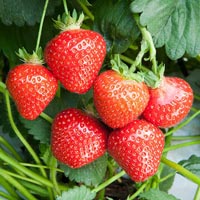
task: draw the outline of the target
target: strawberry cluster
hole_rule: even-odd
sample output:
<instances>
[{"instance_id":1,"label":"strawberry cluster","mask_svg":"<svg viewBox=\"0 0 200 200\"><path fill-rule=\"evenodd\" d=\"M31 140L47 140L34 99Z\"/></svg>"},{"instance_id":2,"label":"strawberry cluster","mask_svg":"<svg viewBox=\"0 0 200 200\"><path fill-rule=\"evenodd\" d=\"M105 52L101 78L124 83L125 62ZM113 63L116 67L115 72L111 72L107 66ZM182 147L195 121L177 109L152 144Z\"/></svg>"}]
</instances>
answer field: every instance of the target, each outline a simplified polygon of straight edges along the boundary
<instances>
[{"instance_id":1,"label":"strawberry cluster","mask_svg":"<svg viewBox=\"0 0 200 200\"><path fill-rule=\"evenodd\" d=\"M139 182L144 181L155 174L157 172L165 142L164 135L160 128L167 128L175 125L185 118L190 110L193 100L193 93L191 88L187 82L182 79L174 77L163 77L160 85L156 88L149 88L143 80L139 82L123 75L114 70L108 70L103 72L99 75L100 70L106 55L106 43L103 37L98 33L93 31L76 28L70 26L70 29L62 32L50 41L47 45L44 52L44 56L49 69L38 63L30 61L15 67L9 72L6 83L8 89L16 104L19 113L25 118L29 120L33 120L37 118L55 96L58 86L58 81L60 81L63 87L71 92L82 94L93 88L93 94L94 104L98 114L99 118L96 118L76 108L70 108L58 113L54 119L52 126L51 147L53 155L61 162L73 168L79 168L95 160L107 152L112 156L115 160L127 173L134 181Z\"/></svg>"}]
</instances>

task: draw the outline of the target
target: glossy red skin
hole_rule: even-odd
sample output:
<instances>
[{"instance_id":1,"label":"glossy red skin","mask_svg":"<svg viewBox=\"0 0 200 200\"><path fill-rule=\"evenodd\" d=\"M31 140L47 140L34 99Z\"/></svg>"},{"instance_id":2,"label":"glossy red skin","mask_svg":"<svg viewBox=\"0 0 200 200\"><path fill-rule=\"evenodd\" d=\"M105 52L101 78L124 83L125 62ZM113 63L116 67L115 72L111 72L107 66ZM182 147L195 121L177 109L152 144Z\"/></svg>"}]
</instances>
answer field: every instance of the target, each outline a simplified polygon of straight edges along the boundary
<instances>
[{"instance_id":1,"label":"glossy red skin","mask_svg":"<svg viewBox=\"0 0 200 200\"><path fill-rule=\"evenodd\" d=\"M41 65L37 64L30 64L26 63L17 66L9 71L6 82L7 89L8 89L10 94L14 100L16 104L17 108L19 112L25 119L32 120L36 119L51 101L54 97L56 93L58 86L58 81L48 69Z\"/></svg>"},{"instance_id":2,"label":"glossy red skin","mask_svg":"<svg viewBox=\"0 0 200 200\"><path fill-rule=\"evenodd\" d=\"M157 172L159 166L162 153L164 146L164 135L161 130L152 124L144 120L135 120L123 128L114 130L109 136L108 141L108 152L115 160L125 171L130 177L133 181L138 182L142 182L146 180Z\"/></svg>"},{"instance_id":3,"label":"glossy red skin","mask_svg":"<svg viewBox=\"0 0 200 200\"><path fill-rule=\"evenodd\" d=\"M158 88L154 89L149 89L150 93L150 99L148 104L143 114L144 118L157 126L164 128L166 128L174 126L180 122L186 117L190 110L193 102L193 93L192 89L188 83L184 80L180 78L174 77L164 77L164 78L161 84Z\"/></svg>"},{"instance_id":4,"label":"glossy red skin","mask_svg":"<svg viewBox=\"0 0 200 200\"><path fill-rule=\"evenodd\" d=\"M113 70L109 70L102 73L96 80L94 84L94 104L97 110L99 115L106 125L112 128L119 128L124 126L140 116L146 107L149 100L149 94L148 87L143 83L139 83L133 80L128 80Z\"/></svg>"},{"instance_id":5,"label":"glossy red skin","mask_svg":"<svg viewBox=\"0 0 200 200\"><path fill-rule=\"evenodd\" d=\"M48 65L51 69L55 75L61 82L66 89L72 92L82 94L87 92L91 88L94 81L103 63L106 53L106 44L103 38L99 33L89 30L78 29L76 30L71 30L62 32L48 43L45 49L45 59Z\"/></svg>"},{"instance_id":6,"label":"glossy red skin","mask_svg":"<svg viewBox=\"0 0 200 200\"><path fill-rule=\"evenodd\" d=\"M96 160L106 152L107 134L107 130L97 119L93 117L88 115L80 110L74 108L70 108L58 113L53 122L52 128L51 143L51 147L53 155L61 162L67 165L72 168L79 168Z\"/></svg>"}]
</instances>

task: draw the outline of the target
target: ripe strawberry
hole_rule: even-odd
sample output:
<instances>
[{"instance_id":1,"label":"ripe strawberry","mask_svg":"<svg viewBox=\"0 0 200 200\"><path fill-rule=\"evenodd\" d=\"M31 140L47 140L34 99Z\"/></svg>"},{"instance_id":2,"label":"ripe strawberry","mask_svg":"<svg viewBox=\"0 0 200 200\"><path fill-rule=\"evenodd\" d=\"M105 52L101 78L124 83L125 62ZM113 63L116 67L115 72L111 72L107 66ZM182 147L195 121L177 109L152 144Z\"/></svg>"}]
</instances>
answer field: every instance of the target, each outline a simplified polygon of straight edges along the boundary
<instances>
[{"instance_id":1,"label":"ripe strawberry","mask_svg":"<svg viewBox=\"0 0 200 200\"><path fill-rule=\"evenodd\" d=\"M80 94L85 93L91 88L94 81L97 76L100 69L104 60L106 53L106 44L103 38L99 33L89 30L85 30L78 27L74 30L66 30L62 32L50 41L47 45L44 53L46 62L52 71L66 89L72 92L78 93Z\"/></svg>"},{"instance_id":2,"label":"ripe strawberry","mask_svg":"<svg viewBox=\"0 0 200 200\"><path fill-rule=\"evenodd\" d=\"M189 112L191 108L193 101L193 93L192 89L188 83L184 80L180 78L174 77L164 77L159 87L155 89L149 89L150 93L150 99L148 104L143 114L144 118L148 121L156 125L157 126L165 128L170 127L175 125L185 118Z\"/></svg>"},{"instance_id":3,"label":"ripe strawberry","mask_svg":"<svg viewBox=\"0 0 200 200\"><path fill-rule=\"evenodd\" d=\"M164 135L161 130L152 124L144 120L135 120L123 128L114 130L109 136L108 141L108 152L115 160L135 182L141 182L147 180L149 177L154 175L157 171L160 161L162 153L164 146Z\"/></svg>"},{"instance_id":4,"label":"ripe strawberry","mask_svg":"<svg viewBox=\"0 0 200 200\"><path fill-rule=\"evenodd\" d=\"M17 108L19 112L24 118L29 120L33 120L39 116L40 114L46 107L53 98L56 92L58 85L57 81L50 71L43 66L39 64L33 64L25 63L15 67L15 68L11 69L7 76L6 85L8 89L16 104Z\"/></svg>"},{"instance_id":5,"label":"ripe strawberry","mask_svg":"<svg viewBox=\"0 0 200 200\"><path fill-rule=\"evenodd\" d=\"M106 124L112 128L117 128L122 127L129 123L138 117L144 110L149 100L149 96L148 87L142 82L137 82L134 80L129 80L117 72L112 70L109 70L102 73L96 80L94 84L94 103L97 110L101 118L104 122Z\"/></svg>"},{"instance_id":6,"label":"ripe strawberry","mask_svg":"<svg viewBox=\"0 0 200 200\"><path fill-rule=\"evenodd\" d=\"M73 168L78 168L90 163L98 158L103 155L106 151L107 130L105 128L98 120L77 109L73 108L69 108L59 113L55 118L53 122L52 128L51 145L52 152L55 157L61 162Z\"/></svg>"}]
</instances>

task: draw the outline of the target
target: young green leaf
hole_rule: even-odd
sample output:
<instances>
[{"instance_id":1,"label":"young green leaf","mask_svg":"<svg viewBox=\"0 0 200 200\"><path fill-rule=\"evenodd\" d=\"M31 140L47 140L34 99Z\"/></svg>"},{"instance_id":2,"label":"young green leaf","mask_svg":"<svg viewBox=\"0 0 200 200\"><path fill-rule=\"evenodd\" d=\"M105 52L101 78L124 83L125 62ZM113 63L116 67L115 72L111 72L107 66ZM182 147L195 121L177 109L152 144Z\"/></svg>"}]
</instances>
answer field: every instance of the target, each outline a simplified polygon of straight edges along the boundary
<instances>
[{"instance_id":1,"label":"young green leaf","mask_svg":"<svg viewBox=\"0 0 200 200\"><path fill-rule=\"evenodd\" d=\"M133 13L141 13L140 18L140 22L143 26L147 26L148 31L149 30L153 37L156 47L161 47L165 45L166 52L169 57L174 60L179 58L183 56L185 52L193 57L197 56L200 52L200 39L199 35L200 29L200 23L199 19L200 15L199 11L200 7L200 0L167 0L169 1L157 0L153 1L149 0L136 0L131 3L131 9Z\"/></svg>"},{"instance_id":2,"label":"young green leaf","mask_svg":"<svg viewBox=\"0 0 200 200\"><path fill-rule=\"evenodd\" d=\"M67 190L69 191L64 191L61 196L57 197L56 200L93 200L95 198L96 194L97 193L91 192L91 190L90 189L83 185L79 187L74 187L74 188Z\"/></svg>"},{"instance_id":3,"label":"young green leaf","mask_svg":"<svg viewBox=\"0 0 200 200\"><path fill-rule=\"evenodd\" d=\"M197 155L194 155L190 156L188 160L183 160L178 163L188 170L196 175L200 177L200 157L195 156Z\"/></svg>"},{"instance_id":4,"label":"young green leaf","mask_svg":"<svg viewBox=\"0 0 200 200\"><path fill-rule=\"evenodd\" d=\"M102 182L103 179L105 175L107 166L107 156L105 155L103 156L91 163L87 165L80 168L74 169L71 168L63 164L60 165L62 170L64 171L66 177L70 177L69 178L71 181L82 182L89 186L95 186Z\"/></svg>"},{"instance_id":5,"label":"young green leaf","mask_svg":"<svg viewBox=\"0 0 200 200\"><path fill-rule=\"evenodd\" d=\"M138 27L137 26L130 11L129 5L128 1L122 1L102 0L96 0L93 6L93 13L95 17L94 24L94 29L99 32L103 35L106 41L107 45L107 51L118 54L116 53L121 53L125 51L134 40L138 37L139 33Z\"/></svg>"},{"instance_id":6,"label":"young green leaf","mask_svg":"<svg viewBox=\"0 0 200 200\"><path fill-rule=\"evenodd\" d=\"M154 200L158 199L167 200L180 200L178 199L172 195L168 194L165 192L161 191L157 189L150 189L150 190L139 195L140 198L138 199L144 198L146 200Z\"/></svg>"}]
</instances>

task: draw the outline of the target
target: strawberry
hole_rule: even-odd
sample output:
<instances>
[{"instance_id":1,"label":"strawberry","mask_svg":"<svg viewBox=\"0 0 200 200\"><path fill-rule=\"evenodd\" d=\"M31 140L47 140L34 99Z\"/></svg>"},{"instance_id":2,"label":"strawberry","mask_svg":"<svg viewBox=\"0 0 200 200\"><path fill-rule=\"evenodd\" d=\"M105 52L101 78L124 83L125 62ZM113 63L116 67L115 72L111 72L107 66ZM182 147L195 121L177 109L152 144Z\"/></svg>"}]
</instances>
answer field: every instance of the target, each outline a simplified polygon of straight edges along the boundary
<instances>
[{"instance_id":1,"label":"strawberry","mask_svg":"<svg viewBox=\"0 0 200 200\"><path fill-rule=\"evenodd\" d=\"M141 82L137 82L133 80L128 79L114 70L108 70L99 75L99 77L95 80L94 85L93 98L94 96L94 104L98 113L100 117L104 122L106 124L112 128L118 128L122 127L126 125L141 115L147 105L149 98L149 93L148 88L145 83Z\"/></svg>"},{"instance_id":2,"label":"strawberry","mask_svg":"<svg viewBox=\"0 0 200 200\"><path fill-rule=\"evenodd\" d=\"M53 98L56 92L58 85L57 81L50 71L43 66L39 64L24 63L15 67L9 71L6 82L6 86L15 102L19 112L25 119L32 120L36 119L40 114L43 111Z\"/></svg>"},{"instance_id":3,"label":"strawberry","mask_svg":"<svg viewBox=\"0 0 200 200\"><path fill-rule=\"evenodd\" d=\"M162 153L164 146L164 135L161 130L152 124L144 120L134 120L126 126L122 128L114 130L108 137L108 145L107 143L108 152L114 159L125 171L135 182L142 182L146 180L157 172L159 166Z\"/></svg>"},{"instance_id":4,"label":"strawberry","mask_svg":"<svg viewBox=\"0 0 200 200\"><path fill-rule=\"evenodd\" d=\"M85 113L78 109L74 108L69 108L57 114L53 122L52 126L51 147L53 155L61 162L67 165L72 168L79 168L95 160L104 154L106 150L107 130L97 119Z\"/></svg>"},{"instance_id":5,"label":"strawberry","mask_svg":"<svg viewBox=\"0 0 200 200\"><path fill-rule=\"evenodd\" d=\"M184 80L180 78L174 77L163 77L160 86L154 89L149 88L150 94L150 99L148 104L143 114L144 118L157 126L165 128L171 127L177 124L186 117L190 110L193 102L193 93L192 89L188 83Z\"/></svg>"},{"instance_id":6,"label":"strawberry","mask_svg":"<svg viewBox=\"0 0 200 200\"><path fill-rule=\"evenodd\" d=\"M44 54L46 62L52 71L66 89L72 92L80 94L86 93L91 87L103 63L106 52L106 44L104 38L98 33L92 30L88 30L80 29L80 24L73 27L70 20L70 27L66 27L63 31L51 40L46 46Z\"/></svg>"}]
</instances>

